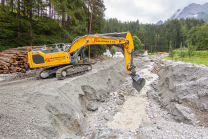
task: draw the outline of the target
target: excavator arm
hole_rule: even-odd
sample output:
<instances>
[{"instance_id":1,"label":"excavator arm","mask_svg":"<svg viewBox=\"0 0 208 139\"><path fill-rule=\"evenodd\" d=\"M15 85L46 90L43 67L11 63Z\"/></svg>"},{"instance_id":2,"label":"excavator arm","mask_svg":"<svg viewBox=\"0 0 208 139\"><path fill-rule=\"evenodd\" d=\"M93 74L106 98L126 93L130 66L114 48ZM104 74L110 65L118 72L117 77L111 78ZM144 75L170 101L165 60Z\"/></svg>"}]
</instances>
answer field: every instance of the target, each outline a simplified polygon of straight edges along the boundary
<instances>
[{"instance_id":1,"label":"excavator arm","mask_svg":"<svg viewBox=\"0 0 208 139\"><path fill-rule=\"evenodd\" d=\"M75 56L77 55L82 51L85 46L92 45L111 44L122 44L124 45L125 61L126 68L126 72L129 73L133 80L133 85L135 89L139 92L143 87L145 84L145 80L144 78L140 78L140 76L136 74L135 68L136 68L133 64L133 58L134 46L132 37L130 32L123 32L119 33L115 33L101 34L97 34L84 36L75 40L72 45L72 46L67 49L66 51L71 54L75 52ZM118 37L112 37L112 35L119 35L122 34L126 34L126 38Z\"/></svg>"},{"instance_id":2,"label":"excavator arm","mask_svg":"<svg viewBox=\"0 0 208 139\"><path fill-rule=\"evenodd\" d=\"M133 63L133 56L134 46L132 37L130 33L131 32L123 32L121 33L117 33L99 34L89 35L83 36L79 38L74 40L71 46L65 50L67 52L71 54L75 54L73 55L75 56L79 54L80 54L81 50L83 50L83 48L89 45L93 45L110 44L123 44L124 46L125 59L126 71L128 73L134 68ZM120 37L114 37L108 35L119 35L121 34L126 34L126 38Z\"/></svg>"}]
</instances>

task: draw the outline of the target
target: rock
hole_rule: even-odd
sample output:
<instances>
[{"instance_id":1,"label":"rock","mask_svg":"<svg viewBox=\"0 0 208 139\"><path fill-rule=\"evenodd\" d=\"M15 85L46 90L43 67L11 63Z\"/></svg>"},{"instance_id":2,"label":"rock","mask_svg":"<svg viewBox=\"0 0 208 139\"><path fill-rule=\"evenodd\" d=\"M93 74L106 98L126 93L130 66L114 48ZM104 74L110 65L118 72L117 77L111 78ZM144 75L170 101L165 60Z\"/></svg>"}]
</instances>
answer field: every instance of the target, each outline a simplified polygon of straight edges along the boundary
<instances>
[{"instance_id":1,"label":"rock","mask_svg":"<svg viewBox=\"0 0 208 139\"><path fill-rule=\"evenodd\" d=\"M103 98L102 96L100 101L102 102L105 102L104 96Z\"/></svg>"},{"instance_id":2,"label":"rock","mask_svg":"<svg viewBox=\"0 0 208 139\"><path fill-rule=\"evenodd\" d=\"M81 139L81 138L71 134L63 134L58 138L61 139Z\"/></svg>"},{"instance_id":3,"label":"rock","mask_svg":"<svg viewBox=\"0 0 208 139\"><path fill-rule=\"evenodd\" d=\"M159 125L157 125L157 129L161 129L161 126Z\"/></svg>"},{"instance_id":4,"label":"rock","mask_svg":"<svg viewBox=\"0 0 208 139\"><path fill-rule=\"evenodd\" d=\"M122 99L120 100L125 101L125 97L124 94L120 93L119 95L119 99Z\"/></svg>"},{"instance_id":5,"label":"rock","mask_svg":"<svg viewBox=\"0 0 208 139\"><path fill-rule=\"evenodd\" d=\"M111 129L106 128L106 130L104 127L103 129L99 129L99 131L95 131L92 137L92 139L104 139L107 138L105 139L110 138L117 138L117 136L115 132Z\"/></svg>"},{"instance_id":6,"label":"rock","mask_svg":"<svg viewBox=\"0 0 208 139\"><path fill-rule=\"evenodd\" d=\"M203 105L203 109L207 111L208 109L208 102L206 102L201 105Z\"/></svg>"},{"instance_id":7,"label":"rock","mask_svg":"<svg viewBox=\"0 0 208 139\"><path fill-rule=\"evenodd\" d=\"M98 131L93 131L93 133L91 137L93 139L98 139Z\"/></svg>"},{"instance_id":8,"label":"rock","mask_svg":"<svg viewBox=\"0 0 208 139\"><path fill-rule=\"evenodd\" d=\"M98 106L97 105L93 103L90 103L86 106L87 110L91 111L95 111L98 110Z\"/></svg>"},{"instance_id":9,"label":"rock","mask_svg":"<svg viewBox=\"0 0 208 139\"><path fill-rule=\"evenodd\" d=\"M122 100L118 99L116 101L117 106L118 105L122 105L124 102Z\"/></svg>"},{"instance_id":10,"label":"rock","mask_svg":"<svg viewBox=\"0 0 208 139\"><path fill-rule=\"evenodd\" d=\"M82 85L81 87L85 95L83 96L86 100L87 99L91 101L95 100L99 101L101 99L99 95L94 88L88 85Z\"/></svg>"},{"instance_id":11,"label":"rock","mask_svg":"<svg viewBox=\"0 0 208 139\"><path fill-rule=\"evenodd\" d=\"M176 111L175 109L174 113L175 117L173 118L175 119L188 124L194 124L195 122L195 115L191 109L182 105L178 104L175 104Z\"/></svg>"},{"instance_id":12,"label":"rock","mask_svg":"<svg viewBox=\"0 0 208 139\"><path fill-rule=\"evenodd\" d=\"M155 125L157 122L157 120L155 118L153 122Z\"/></svg>"},{"instance_id":13,"label":"rock","mask_svg":"<svg viewBox=\"0 0 208 139\"><path fill-rule=\"evenodd\" d=\"M104 115L103 118L107 121L109 121L110 117L108 115Z\"/></svg>"},{"instance_id":14,"label":"rock","mask_svg":"<svg viewBox=\"0 0 208 139\"><path fill-rule=\"evenodd\" d=\"M121 111L121 108L117 107L118 108L115 108L114 112L116 113Z\"/></svg>"}]
</instances>

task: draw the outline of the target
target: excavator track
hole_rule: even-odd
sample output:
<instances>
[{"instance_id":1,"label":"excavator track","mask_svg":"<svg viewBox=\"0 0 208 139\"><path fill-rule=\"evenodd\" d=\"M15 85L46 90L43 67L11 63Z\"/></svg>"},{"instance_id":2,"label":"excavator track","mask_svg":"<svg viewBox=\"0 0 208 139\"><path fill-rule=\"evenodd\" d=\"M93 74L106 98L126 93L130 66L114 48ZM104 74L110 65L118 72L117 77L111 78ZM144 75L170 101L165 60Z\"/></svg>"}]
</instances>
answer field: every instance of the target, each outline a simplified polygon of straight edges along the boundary
<instances>
[{"instance_id":1,"label":"excavator track","mask_svg":"<svg viewBox=\"0 0 208 139\"><path fill-rule=\"evenodd\" d=\"M53 72L60 68L60 66L52 66L54 67L45 68L40 70L36 72L36 78L37 80L41 79L45 79L52 75L53 74L55 74L55 72Z\"/></svg>"},{"instance_id":2,"label":"excavator track","mask_svg":"<svg viewBox=\"0 0 208 139\"><path fill-rule=\"evenodd\" d=\"M36 78L37 80L41 79L41 75L40 77L41 72L42 72L46 69L43 69L36 72Z\"/></svg>"},{"instance_id":3,"label":"excavator track","mask_svg":"<svg viewBox=\"0 0 208 139\"><path fill-rule=\"evenodd\" d=\"M89 64L76 64L67 66L61 68L56 71L56 78L60 80L62 80L66 78L66 76L74 77L72 76L74 76L83 74L88 71L92 69L92 66Z\"/></svg>"}]
</instances>

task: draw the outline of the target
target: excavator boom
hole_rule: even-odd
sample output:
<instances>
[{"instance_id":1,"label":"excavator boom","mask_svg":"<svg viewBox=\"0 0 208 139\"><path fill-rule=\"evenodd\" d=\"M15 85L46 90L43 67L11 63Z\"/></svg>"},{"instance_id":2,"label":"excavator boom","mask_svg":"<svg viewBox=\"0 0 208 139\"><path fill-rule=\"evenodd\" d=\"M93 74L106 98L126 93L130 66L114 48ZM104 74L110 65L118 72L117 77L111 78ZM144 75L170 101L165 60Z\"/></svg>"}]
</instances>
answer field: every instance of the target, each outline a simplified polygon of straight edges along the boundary
<instances>
[{"instance_id":1,"label":"excavator boom","mask_svg":"<svg viewBox=\"0 0 208 139\"><path fill-rule=\"evenodd\" d=\"M129 73L133 80L133 85L139 92L143 86L144 86L145 82L144 78L140 78L136 73L135 68L136 68L133 64L133 56L134 46L132 37L130 33L131 32L122 32L118 33L95 34L93 34L87 35L75 38L71 44L64 45L62 48L57 47L52 49L46 50L48 49L38 49L28 53L28 57L30 68L44 67L49 66L53 66L48 69L44 69L43 71L38 72L38 77L45 78L55 73L58 79L63 79L67 75L72 75L78 73L82 73L92 69L90 64L75 64L81 61L85 60L84 55L84 47L91 45L112 44L123 44L124 46L126 72ZM126 38L122 37L112 37L112 35L120 35L122 34L126 34ZM72 71L75 67L77 68L76 72Z\"/></svg>"}]
</instances>

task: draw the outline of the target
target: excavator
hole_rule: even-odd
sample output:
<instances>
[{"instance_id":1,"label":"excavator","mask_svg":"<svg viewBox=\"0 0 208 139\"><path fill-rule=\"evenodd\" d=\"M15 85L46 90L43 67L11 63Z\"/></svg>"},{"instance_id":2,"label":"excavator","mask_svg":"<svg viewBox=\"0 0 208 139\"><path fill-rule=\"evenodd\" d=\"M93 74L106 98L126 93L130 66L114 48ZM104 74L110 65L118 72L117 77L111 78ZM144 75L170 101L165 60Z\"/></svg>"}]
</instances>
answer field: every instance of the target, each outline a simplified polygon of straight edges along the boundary
<instances>
[{"instance_id":1,"label":"excavator","mask_svg":"<svg viewBox=\"0 0 208 139\"><path fill-rule=\"evenodd\" d=\"M77 37L71 42L73 43L63 44L56 44L56 47L50 49L42 48L34 49L30 52L28 52L28 59L30 67L30 68L34 68L47 67L40 70L36 73L36 78L40 79L44 79L55 75L57 79L62 80L67 76L71 76L72 77L76 75L84 74L86 72L91 70L92 68L91 64L85 64L84 47L90 45L113 44L123 44L124 46L125 62L126 67L126 71L132 78L133 82L133 86L139 93L145 84L145 79L136 74L135 68L136 68L133 64L133 58L134 46L132 37L130 33L131 32L121 32L119 33L115 32L117 33L95 34L91 34L79 37ZM123 35L121 34L126 34L126 38L122 37L114 37L117 35Z\"/></svg>"}]
</instances>

